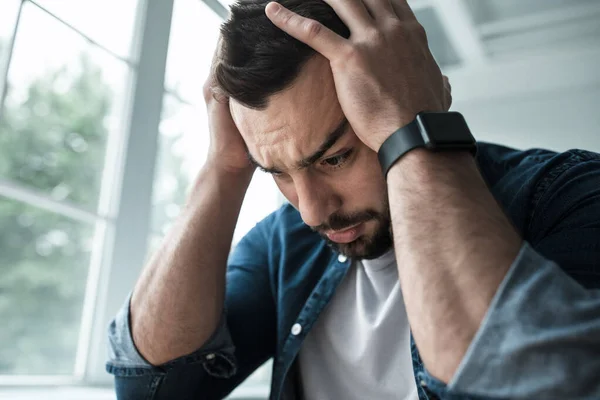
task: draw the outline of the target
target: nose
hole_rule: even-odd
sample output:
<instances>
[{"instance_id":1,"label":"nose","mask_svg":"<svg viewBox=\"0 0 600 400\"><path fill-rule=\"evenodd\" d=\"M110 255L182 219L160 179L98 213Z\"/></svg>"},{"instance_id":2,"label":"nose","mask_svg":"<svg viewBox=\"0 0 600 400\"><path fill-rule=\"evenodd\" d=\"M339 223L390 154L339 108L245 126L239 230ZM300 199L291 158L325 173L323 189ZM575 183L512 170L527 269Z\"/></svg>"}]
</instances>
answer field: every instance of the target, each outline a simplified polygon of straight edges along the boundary
<instances>
[{"instance_id":1,"label":"nose","mask_svg":"<svg viewBox=\"0 0 600 400\"><path fill-rule=\"evenodd\" d=\"M298 209L305 224L314 227L326 222L329 216L335 212L340 206L341 202L334 192L333 189L323 182L321 182L308 175L295 179L296 190L298 205Z\"/></svg>"}]
</instances>

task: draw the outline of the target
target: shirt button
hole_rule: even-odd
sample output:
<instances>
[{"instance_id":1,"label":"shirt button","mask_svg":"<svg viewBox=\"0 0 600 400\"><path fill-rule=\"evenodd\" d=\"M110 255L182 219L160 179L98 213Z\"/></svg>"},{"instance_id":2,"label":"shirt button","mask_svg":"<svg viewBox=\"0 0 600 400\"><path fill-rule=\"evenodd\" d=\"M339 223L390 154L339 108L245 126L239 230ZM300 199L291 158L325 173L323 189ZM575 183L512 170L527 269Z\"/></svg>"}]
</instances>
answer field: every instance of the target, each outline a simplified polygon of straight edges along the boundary
<instances>
[{"instance_id":1,"label":"shirt button","mask_svg":"<svg viewBox=\"0 0 600 400\"><path fill-rule=\"evenodd\" d=\"M347 261L347 256L346 256L342 254L341 253L338 257L338 261L341 263L343 263Z\"/></svg>"},{"instance_id":2,"label":"shirt button","mask_svg":"<svg viewBox=\"0 0 600 400\"><path fill-rule=\"evenodd\" d=\"M296 336L300 334L302 330L302 326L299 323L295 323L292 327L291 331L292 335Z\"/></svg>"},{"instance_id":3,"label":"shirt button","mask_svg":"<svg viewBox=\"0 0 600 400\"><path fill-rule=\"evenodd\" d=\"M425 387L427 387L427 383L423 380L420 381L420 386Z\"/></svg>"},{"instance_id":4,"label":"shirt button","mask_svg":"<svg viewBox=\"0 0 600 400\"><path fill-rule=\"evenodd\" d=\"M214 353L211 353L206 355L206 360L212 360L216 357Z\"/></svg>"}]
</instances>

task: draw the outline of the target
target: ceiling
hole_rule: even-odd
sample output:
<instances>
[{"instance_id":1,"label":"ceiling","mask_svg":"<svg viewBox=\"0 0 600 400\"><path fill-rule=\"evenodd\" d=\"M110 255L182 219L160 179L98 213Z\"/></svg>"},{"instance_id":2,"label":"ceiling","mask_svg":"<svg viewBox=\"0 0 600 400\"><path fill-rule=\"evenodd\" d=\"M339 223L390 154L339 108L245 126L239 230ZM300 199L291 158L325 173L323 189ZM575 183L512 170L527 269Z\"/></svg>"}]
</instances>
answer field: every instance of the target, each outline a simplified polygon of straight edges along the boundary
<instances>
[{"instance_id":1,"label":"ceiling","mask_svg":"<svg viewBox=\"0 0 600 400\"><path fill-rule=\"evenodd\" d=\"M600 43L600 1L596 0L412 0L411 4L417 17L427 30L432 51L442 67L456 67L528 56L578 47L598 47ZM452 50L445 48L449 44Z\"/></svg>"}]
</instances>

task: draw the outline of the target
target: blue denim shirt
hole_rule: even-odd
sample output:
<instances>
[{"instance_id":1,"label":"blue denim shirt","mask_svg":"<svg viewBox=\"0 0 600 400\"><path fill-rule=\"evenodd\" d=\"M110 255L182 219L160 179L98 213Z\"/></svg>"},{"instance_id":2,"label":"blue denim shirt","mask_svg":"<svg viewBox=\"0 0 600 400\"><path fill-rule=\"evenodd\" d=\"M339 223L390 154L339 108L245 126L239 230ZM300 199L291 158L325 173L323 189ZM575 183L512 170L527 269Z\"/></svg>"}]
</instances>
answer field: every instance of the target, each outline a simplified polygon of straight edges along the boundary
<instances>
[{"instance_id":1,"label":"blue denim shirt","mask_svg":"<svg viewBox=\"0 0 600 400\"><path fill-rule=\"evenodd\" d=\"M572 150L561 154L539 149L519 151L491 144L479 144L477 159L481 173L493 194L524 239L522 249L499 288L479 329L451 382L446 385L433 377L425 370L413 341L412 346L413 367L420 399L476 400L505 399L600 399L600 228L600 155L582 150ZM110 354L107 370L114 375L118 399L216 399L224 397L268 359L274 358L270 399L302 399L302 388L298 381L297 356L305 338L346 273L352 261L330 249L320 237L302 222L299 213L288 204L263 220L239 242L228 260L226 307L220 326L206 344L195 352L159 366L151 366L137 351L131 337L129 322L129 298L109 328Z\"/></svg>"}]
</instances>

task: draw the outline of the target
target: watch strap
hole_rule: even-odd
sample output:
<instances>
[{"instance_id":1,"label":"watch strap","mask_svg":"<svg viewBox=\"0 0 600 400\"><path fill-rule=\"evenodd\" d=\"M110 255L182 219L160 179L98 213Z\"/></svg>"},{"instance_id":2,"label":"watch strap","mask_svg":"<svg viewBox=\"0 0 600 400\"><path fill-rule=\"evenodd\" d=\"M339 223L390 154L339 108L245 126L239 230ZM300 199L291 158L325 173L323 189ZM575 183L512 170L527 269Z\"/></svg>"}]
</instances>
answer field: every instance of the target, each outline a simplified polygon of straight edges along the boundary
<instances>
[{"instance_id":1,"label":"watch strap","mask_svg":"<svg viewBox=\"0 0 600 400\"><path fill-rule=\"evenodd\" d=\"M415 119L410 123L398 129L384 141L378 152L378 158L385 178L386 178L390 168L406 153L418 147L425 147L426 143L419 128L417 120Z\"/></svg>"}]
</instances>

